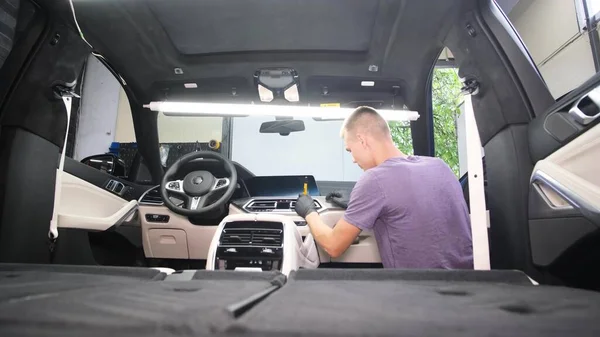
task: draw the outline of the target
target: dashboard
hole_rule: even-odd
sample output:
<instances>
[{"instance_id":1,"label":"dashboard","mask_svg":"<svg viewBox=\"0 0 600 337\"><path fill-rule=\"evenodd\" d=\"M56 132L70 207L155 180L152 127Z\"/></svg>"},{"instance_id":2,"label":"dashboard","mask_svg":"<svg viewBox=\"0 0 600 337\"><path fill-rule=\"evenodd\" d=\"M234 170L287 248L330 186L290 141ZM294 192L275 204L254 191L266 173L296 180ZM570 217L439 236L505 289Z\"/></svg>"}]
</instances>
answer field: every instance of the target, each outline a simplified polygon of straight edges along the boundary
<instances>
[{"instance_id":1,"label":"dashboard","mask_svg":"<svg viewBox=\"0 0 600 337\"><path fill-rule=\"evenodd\" d=\"M317 211L326 225L333 227L344 214L344 210L328 202L323 195L333 188L328 181L322 186L318 185L314 177L309 175L254 176L248 170L240 171L236 162L238 176L238 186L222 216L240 214L260 216L269 214L288 217L295 223L300 236L305 237L310 234L310 229L303 218L297 215L294 208L298 195L304 192L305 184L307 193L313 197ZM139 208L145 257L151 258L203 260L207 258L210 245L221 219L205 219L200 223L196 219L174 213L165 206L159 192L159 186L155 186L144 193L139 200ZM375 236L369 231L363 231L347 251L339 257L332 258L319 247L319 254L321 263L333 262L342 263L381 263ZM229 174L197 165L189 170L209 170L217 177L227 177ZM339 187L351 189L351 182Z\"/></svg>"}]
</instances>

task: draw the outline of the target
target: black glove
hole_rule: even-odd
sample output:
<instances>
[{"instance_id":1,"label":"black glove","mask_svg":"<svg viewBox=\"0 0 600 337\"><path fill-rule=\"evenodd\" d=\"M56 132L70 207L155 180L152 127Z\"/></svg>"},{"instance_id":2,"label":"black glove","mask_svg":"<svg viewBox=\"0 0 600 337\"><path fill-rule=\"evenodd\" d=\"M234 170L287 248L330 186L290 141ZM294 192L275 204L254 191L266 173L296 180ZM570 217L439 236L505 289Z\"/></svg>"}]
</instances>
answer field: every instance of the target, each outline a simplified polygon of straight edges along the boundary
<instances>
[{"instance_id":1,"label":"black glove","mask_svg":"<svg viewBox=\"0 0 600 337\"><path fill-rule=\"evenodd\" d=\"M310 213L315 212L316 212L316 210L313 199L308 195L300 194L295 204L295 210L298 215L304 218L306 218Z\"/></svg>"},{"instance_id":2,"label":"black glove","mask_svg":"<svg viewBox=\"0 0 600 337\"><path fill-rule=\"evenodd\" d=\"M340 190L329 193L328 196L327 194L326 200L342 208L347 209L350 197L349 192L344 190Z\"/></svg>"}]
</instances>

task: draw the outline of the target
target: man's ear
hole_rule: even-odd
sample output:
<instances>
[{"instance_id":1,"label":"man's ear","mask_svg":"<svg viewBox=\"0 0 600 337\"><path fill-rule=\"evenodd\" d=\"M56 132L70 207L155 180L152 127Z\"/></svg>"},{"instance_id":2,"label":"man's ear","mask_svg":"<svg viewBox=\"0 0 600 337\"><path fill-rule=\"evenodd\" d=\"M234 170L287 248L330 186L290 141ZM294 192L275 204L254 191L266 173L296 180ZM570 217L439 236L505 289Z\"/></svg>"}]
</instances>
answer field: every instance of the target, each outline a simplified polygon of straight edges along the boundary
<instances>
[{"instance_id":1,"label":"man's ear","mask_svg":"<svg viewBox=\"0 0 600 337\"><path fill-rule=\"evenodd\" d=\"M363 146L367 145L366 144L366 139L362 134L358 134L356 136L359 143Z\"/></svg>"},{"instance_id":2,"label":"man's ear","mask_svg":"<svg viewBox=\"0 0 600 337\"><path fill-rule=\"evenodd\" d=\"M368 137L364 134L359 134L358 137L358 139L361 144L364 148L370 148L370 146L369 137Z\"/></svg>"}]
</instances>

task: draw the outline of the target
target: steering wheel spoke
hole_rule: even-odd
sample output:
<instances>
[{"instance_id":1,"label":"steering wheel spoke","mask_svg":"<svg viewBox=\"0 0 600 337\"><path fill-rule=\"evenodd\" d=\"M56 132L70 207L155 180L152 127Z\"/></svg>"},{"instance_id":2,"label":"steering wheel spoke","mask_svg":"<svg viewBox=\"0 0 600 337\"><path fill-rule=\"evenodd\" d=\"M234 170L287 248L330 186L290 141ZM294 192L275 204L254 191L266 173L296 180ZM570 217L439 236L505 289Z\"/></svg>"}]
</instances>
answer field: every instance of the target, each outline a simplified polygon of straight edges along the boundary
<instances>
[{"instance_id":1,"label":"steering wheel spoke","mask_svg":"<svg viewBox=\"0 0 600 337\"><path fill-rule=\"evenodd\" d=\"M190 210L197 210L198 208L202 208L204 203L204 197L197 196L195 197L189 197L189 206L188 206ZM202 206L201 204L202 202Z\"/></svg>"},{"instance_id":2,"label":"steering wheel spoke","mask_svg":"<svg viewBox=\"0 0 600 337\"><path fill-rule=\"evenodd\" d=\"M168 181L165 186L165 188L167 191L175 193L181 195L186 195L183 189L183 180L175 180L171 181Z\"/></svg>"},{"instance_id":3,"label":"steering wheel spoke","mask_svg":"<svg viewBox=\"0 0 600 337\"><path fill-rule=\"evenodd\" d=\"M230 181L229 178L217 178L216 177L215 182L210 192L208 193L222 189L226 188L230 185Z\"/></svg>"}]
</instances>

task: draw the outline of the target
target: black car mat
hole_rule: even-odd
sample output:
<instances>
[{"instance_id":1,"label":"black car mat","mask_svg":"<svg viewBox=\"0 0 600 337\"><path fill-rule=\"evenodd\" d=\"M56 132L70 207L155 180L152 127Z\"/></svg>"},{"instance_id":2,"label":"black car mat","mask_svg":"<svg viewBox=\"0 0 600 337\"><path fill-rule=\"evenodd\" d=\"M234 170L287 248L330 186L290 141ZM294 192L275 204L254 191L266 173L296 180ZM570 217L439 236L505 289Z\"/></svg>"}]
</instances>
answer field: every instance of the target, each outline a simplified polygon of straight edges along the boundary
<instances>
[{"instance_id":1,"label":"black car mat","mask_svg":"<svg viewBox=\"0 0 600 337\"><path fill-rule=\"evenodd\" d=\"M288 280L279 272L196 271L185 280L175 277L159 277L143 268L100 268L72 266L0 265L0 335L52 335L63 336L74 335L159 336L180 335L264 336L299 335L323 336L342 335L417 336L430 335L460 336L503 335L534 335L555 336L569 334L580 336L600 336L600 293L561 287L534 286L523 273L512 271L413 271L391 270L302 270L292 273Z\"/></svg>"},{"instance_id":2,"label":"black car mat","mask_svg":"<svg viewBox=\"0 0 600 337\"><path fill-rule=\"evenodd\" d=\"M438 271L366 270L301 270L290 275L286 285L261 302L223 331L225 335L242 335L271 336L279 335L310 336L535 336L600 336L600 293L563 287L537 286L532 284L525 274L515 271Z\"/></svg>"},{"instance_id":3,"label":"black car mat","mask_svg":"<svg viewBox=\"0 0 600 337\"><path fill-rule=\"evenodd\" d=\"M74 266L0 265L0 335L97 335L121 334L143 335L203 335L216 333L263 298L280 287L285 281L285 277L278 272L260 274L222 271L197 271L189 281L171 281L155 269Z\"/></svg>"}]
</instances>

